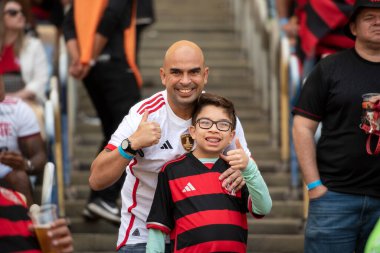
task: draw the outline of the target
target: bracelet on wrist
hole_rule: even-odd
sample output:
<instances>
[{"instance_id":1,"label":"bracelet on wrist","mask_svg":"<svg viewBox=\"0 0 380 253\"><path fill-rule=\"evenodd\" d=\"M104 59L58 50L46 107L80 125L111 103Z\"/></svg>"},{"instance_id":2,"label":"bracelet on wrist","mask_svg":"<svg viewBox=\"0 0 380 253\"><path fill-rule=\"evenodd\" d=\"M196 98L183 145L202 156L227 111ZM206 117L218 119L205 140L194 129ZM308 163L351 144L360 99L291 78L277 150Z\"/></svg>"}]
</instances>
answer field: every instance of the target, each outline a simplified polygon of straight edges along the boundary
<instances>
[{"instance_id":1,"label":"bracelet on wrist","mask_svg":"<svg viewBox=\"0 0 380 253\"><path fill-rule=\"evenodd\" d=\"M307 188L309 191L321 185L322 185L322 184L321 180L317 180L312 182L308 184L307 183Z\"/></svg>"},{"instance_id":2,"label":"bracelet on wrist","mask_svg":"<svg viewBox=\"0 0 380 253\"><path fill-rule=\"evenodd\" d=\"M121 156L128 160L132 160L134 157L134 156L124 151L121 146L118 146L118 151Z\"/></svg>"}]
</instances>

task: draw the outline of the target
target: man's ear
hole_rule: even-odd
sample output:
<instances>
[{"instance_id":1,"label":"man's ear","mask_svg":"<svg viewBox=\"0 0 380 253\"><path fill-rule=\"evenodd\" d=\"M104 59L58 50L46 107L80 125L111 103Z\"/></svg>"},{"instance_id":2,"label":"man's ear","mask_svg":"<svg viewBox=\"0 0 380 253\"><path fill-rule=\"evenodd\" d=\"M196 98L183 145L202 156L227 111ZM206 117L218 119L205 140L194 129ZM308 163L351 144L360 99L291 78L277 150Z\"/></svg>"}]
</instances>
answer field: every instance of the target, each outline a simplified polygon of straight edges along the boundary
<instances>
[{"instance_id":1,"label":"man's ear","mask_svg":"<svg viewBox=\"0 0 380 253\"><path fill-rule=\"evenodd\" d=\"M208 81L209 67L205 67L204 74L204 82L206 85Z\"/></svg>"},{"instance_id":2,"label":"man's ear","mask_svg":"<svg viewBox=\"0 0 380 253\"><path fill-rule=\"evenodd\" d=\"M160 70L160 75L161 81L164 86L166 86L166 81L165 80L166 76L165 71L163 67L161 67Z\"/></svg>"},{"instance_id":3,"label":"man's ear","mask_svg":"<svg viewBox=\"0 0 380 253\"><path fill-rule=\"evenodd\" d=\"M349 25L351 33L355 36L357 35L356 32L356 23L355 22L351 22Z\"/></svg>"}]
</instances>

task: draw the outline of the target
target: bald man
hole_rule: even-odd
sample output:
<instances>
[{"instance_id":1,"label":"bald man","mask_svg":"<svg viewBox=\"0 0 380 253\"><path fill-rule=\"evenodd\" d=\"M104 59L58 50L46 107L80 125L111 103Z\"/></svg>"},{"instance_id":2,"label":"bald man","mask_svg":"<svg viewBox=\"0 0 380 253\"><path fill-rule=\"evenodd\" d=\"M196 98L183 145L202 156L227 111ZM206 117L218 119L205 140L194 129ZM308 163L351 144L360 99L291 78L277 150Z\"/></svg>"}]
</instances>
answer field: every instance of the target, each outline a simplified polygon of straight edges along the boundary
<instances>
[{"instance_id":1,"label":"bald man","mask_svg":"<svg viewBox=\"0 0 380 253\"><path fill-rule=\"evenodd\" d=\"M103 151L97 156L91 166L90 185L94 190L101 190L112 184L126 171L127 175L121 192L122 202L121 222L117 245L118 252L145 252L148 233L146 226L146 220L151 207L157 183L158 174L163 165L168 161L175 159L184 153L192 150L193 142L187 129L191 124L191 117L194 106L199 96L202 92L207 82L209 69L205 64L203 53L199 46L189 41L179 41L170 46L165 55L163 65L160 69L161 80L166 89L136 104L124 118ZM229 169L219 178L230 191L235 188L240 189L244 184L240 172ZM246 153L250 156L240 122L237 120L236 136L240 141ZM236 148L234 144L227 147L226 151ZM165 252L171 252L168 244Z\"/></svg>"}]
</instances>

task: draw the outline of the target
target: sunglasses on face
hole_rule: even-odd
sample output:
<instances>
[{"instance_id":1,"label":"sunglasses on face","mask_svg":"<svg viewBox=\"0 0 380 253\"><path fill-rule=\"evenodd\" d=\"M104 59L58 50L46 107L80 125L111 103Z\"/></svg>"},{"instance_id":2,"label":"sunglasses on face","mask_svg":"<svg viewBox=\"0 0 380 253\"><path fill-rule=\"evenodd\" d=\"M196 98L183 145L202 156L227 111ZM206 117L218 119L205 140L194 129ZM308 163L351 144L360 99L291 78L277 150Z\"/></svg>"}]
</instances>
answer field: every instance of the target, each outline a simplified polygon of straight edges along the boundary
<instances>
[{"instance_id":1,"label":"sunglasses on face","mask_svg":"<svg viewBox=\"0 0 380 253\"><path fill-rule=\"evenodd\" d=\"M14 17L18 15L19 14L23 15L22 10L12 9L7 9L9 10L5 10L4 13L10 15L8 16Z\"/></svg>"}]
</instances>

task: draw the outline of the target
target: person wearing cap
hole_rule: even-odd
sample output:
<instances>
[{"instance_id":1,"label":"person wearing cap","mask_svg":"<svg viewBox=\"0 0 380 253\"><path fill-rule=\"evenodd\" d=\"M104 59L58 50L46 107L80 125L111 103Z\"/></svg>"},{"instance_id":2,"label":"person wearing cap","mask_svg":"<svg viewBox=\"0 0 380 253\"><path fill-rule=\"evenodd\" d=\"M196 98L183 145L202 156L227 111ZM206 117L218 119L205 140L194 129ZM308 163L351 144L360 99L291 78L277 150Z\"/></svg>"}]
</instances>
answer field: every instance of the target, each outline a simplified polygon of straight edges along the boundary
<instances>
[{"instance_id":1,"label":"person wearing cap","mask_svg":"<svg viewBox=\"0 0 380 253\"><path fill-rule=\"evenodd\" d=\"M294 117L293 136L297 155L303 175L303 179L308 188L309 204L309 210L305 233L304 253L317 252L354 252L358 253L363 252L368 237L380 216L380 164L379 155L368 152L368 148L372 149L379 145L378 141L368 143L368 134L361 129L362 121L362 95L369 93L380 93L380 0L356 0L346 30L348 36L355 39L355 47L329 56L319 62L307 77L299 99L293 110ZM321 137L316 145L314 141L314 134L320 121L323 125Z\"/></svg>"}]
</instances>

